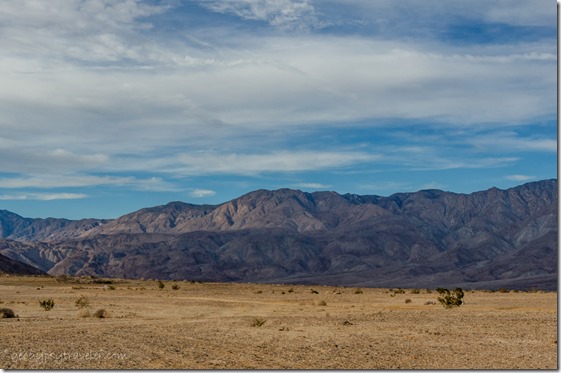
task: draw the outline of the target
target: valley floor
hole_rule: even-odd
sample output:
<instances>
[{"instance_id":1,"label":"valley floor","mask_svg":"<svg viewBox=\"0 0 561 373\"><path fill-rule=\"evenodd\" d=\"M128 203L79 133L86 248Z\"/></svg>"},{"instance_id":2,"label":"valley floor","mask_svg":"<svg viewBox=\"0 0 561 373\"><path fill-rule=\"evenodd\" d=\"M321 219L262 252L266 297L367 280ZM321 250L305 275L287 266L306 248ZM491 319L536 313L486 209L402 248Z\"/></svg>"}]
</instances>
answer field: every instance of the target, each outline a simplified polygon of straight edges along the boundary
<instances>
[{"instance_id":1,"label":"valley floor","mask_svg":"<svg viewBox=\"0 0 561 373\"><path fill-rule=\"evenodd\" d=\"M521 369L557 369L557 293L530 293L466 291L464 305L455 309L444 309L436 300L439 294L421 289L417 295L409 289L397 294L387 289L361 289L337 287L177 282L165 281L165 288L160 290L157 281L113 280L112 284L93 283L89 280L31 277L2 276L0 280L0 308L11 308L20 317L0 319L0 369L210 369L214 368L273 369ZM51 297L55 303L54 309L45 312L39 305L39 300ZM78 310L75 302L82 295L88 298L90 306ZM92 316L98 308L107 310L106 319Z\"/></svg>"}]
</instances>

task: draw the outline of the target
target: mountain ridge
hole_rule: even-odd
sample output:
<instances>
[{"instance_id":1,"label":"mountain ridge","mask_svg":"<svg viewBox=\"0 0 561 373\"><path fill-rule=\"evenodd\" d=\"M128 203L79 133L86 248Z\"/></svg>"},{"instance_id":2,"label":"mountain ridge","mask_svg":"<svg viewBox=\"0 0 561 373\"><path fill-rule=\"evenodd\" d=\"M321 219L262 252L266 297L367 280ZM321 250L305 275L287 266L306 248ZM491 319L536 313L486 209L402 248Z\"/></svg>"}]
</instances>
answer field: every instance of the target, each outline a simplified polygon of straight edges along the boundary
<instances>
[{"instance_id":1,"label":"mountain ridge","mask_svg":"<svg viewBox=\"0 0 561 373\"><path fill-rule=\"evenodd\" d=\"M27 244L19 247L0 245L0 254L33 265L50 274L65 274L173 279L192 279L210 281L321 283L368 286L439 286L443 285L494 286L498 284L529 287L535 284L555 289L557 285L557 180L551 179L525 184L504 190L494 188L466 195L432 189L409 193L395 193L388 197L320 192L309 193L290 189L254 191L219 205L197 205L176 201L164 205L141 209L113 220L88 219L62 222L15 217L0 211L3 240L16 239ZM12 220L4 221L6 215Z\"/></svg>"}]
</instances>

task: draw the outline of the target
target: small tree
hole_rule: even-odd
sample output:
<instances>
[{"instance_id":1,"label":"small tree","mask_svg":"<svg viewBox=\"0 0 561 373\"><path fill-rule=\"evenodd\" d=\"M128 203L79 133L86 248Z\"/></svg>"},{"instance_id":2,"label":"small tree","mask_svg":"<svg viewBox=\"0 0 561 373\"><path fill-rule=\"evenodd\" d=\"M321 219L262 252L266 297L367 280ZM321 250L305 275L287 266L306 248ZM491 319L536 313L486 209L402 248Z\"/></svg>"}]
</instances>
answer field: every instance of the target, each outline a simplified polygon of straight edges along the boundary
<instances>
[{"instance_id":1,"label":"small tree","mask_svg":"<svg viewBox=\"0 0 561 373\"><path fill-rule=\"evenodd\" d=\"M461 288L457 288L451 292L447 289L443 288L436 288L440 295L437 299L444 307L448 309L461 306L463 303L464 292Z\"/></svg>"}]
</instances>

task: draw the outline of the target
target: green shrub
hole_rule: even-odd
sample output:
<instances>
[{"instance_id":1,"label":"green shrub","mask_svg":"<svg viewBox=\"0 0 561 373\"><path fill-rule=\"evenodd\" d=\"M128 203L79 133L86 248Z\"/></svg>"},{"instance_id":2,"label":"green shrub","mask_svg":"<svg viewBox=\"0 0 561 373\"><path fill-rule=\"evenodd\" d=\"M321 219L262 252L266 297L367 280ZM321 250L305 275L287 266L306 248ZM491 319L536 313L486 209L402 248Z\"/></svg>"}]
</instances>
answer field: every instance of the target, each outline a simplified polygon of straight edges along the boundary
<instances>
[{"instance_id":1,"label":"green shrub","mask_svg":"<svg viewBox=\"0 0 561 373\"><path fill-rule=\"evenodd\" d=\"M53 299L51 298L47 298L49 299L44 299L39 301L40 306L46 311L50 311L54 306L55 304Z\"/></svg>"},{"instance_id":2,"label":"green shrub","mask_svg":"<svg viewBox=\"0 0 561 373\"><path fill-rule=\"evenodd\" d=\"M446 308L448 309L461 306L463 303L464 292L461 288L457 288L451 292L447 289L441 288L436 289L440 295L437 300Z\"/></svg>"}]
</instances>

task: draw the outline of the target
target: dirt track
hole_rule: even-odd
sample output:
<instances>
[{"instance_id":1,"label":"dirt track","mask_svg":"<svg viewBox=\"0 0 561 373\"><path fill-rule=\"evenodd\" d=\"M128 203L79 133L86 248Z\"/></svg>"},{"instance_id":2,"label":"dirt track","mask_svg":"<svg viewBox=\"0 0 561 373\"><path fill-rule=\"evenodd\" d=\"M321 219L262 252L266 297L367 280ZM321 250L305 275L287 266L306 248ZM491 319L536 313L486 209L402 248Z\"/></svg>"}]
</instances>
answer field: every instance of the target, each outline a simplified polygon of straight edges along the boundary
<instances>
[{"instance_id":1,"label":"dirt track","mask_svg":"<svg viewBox=\"0 0 561 373\"><path fill-rule=\"evenodd\" d=\"M115 280L113 291L102 284L58 283L54 278L0 277L0 308L12 308L20 318L0 319L0 369L159 369L257 368L336 369L466 369L557 369L557 293L513 293L465 292L466 304L456 309L445 309L438 304L426 305L426 301L436 301L437 292L427 293L423 288L419 294L395 294L385 289L363 289L358 295L354 288L272 285L165 282L165 288L160 290L157 281ZM75 303L82 294L90 299L90 314L101 307L108 312L108 318L82 317L86 309L78 310ZM55 306L51 311L44 311L37 302L48 297L54 298ZM266 321L262 326L252 326L257 319ZM181 288L172 290L173 283Z\"/></svg>"}]
</instances>

